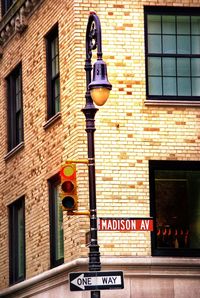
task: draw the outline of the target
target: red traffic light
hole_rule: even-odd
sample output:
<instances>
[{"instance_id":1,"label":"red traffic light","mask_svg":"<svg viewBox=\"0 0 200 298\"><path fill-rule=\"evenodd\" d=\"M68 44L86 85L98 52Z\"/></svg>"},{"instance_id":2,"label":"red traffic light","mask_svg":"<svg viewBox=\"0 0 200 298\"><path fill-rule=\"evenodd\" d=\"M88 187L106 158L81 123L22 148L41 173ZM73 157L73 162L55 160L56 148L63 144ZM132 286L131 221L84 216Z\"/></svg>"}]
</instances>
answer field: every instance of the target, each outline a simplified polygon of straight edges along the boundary
<instances>
[{"instance_id":1,"label":"red traffic light","mask_svg":"<svg viewBox=\"0 0 200 298\"><path fill-rule=\"evenodd\" d=\"M75 188L74 184L70 181L64 181L61 186L62 191L65 192L73 192L73 191Z\"/></svg>"}]
</instances>

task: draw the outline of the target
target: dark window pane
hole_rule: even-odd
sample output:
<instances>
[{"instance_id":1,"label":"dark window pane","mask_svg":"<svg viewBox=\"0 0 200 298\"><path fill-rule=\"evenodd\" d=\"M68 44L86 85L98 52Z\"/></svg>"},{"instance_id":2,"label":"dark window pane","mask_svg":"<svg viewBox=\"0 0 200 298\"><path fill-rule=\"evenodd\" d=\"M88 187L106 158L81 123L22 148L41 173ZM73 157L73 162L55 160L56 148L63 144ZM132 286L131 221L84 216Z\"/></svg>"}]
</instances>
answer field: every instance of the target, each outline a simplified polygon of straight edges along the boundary
<instances>
[{"instance_id":1,"label":"dark window pane","mask_svg":"<svg viewBox=\"0 0 200 298\"><path fill-rule=\"evenodd\" d=\"M58 55L58 37L57 36L52 40L51 45L51 54L52 58L53 58Z\"/></svg>"},{"instance_id":2,"label":"dark window pane","mask_svg":"<svg viewBox=\"0 0 200 298\"><path fill-rule=\"evenodd\" d=\"M149 53L160 53L162 52L161 47L161 35L149 35L148 38L148 47Z\"/></svg>"},{"instance_id":3,"label":"dark window pane","mask_svg":"<svg viewBox=\"0 0 200 298\"><path fill-rule=\"evenodd\" d=\"M192 45L192 54L200 54L200 36L193 36L191 37Z\"/></svg>"},{"instance_id":4,"label":"dark window pane","mask_svg":"<svg viewBox=\"0 0 200 298\"><path fill-rule=\"evenodd\" d=\"M16 115L16 142L19 143L22 141L22 116L20 112L19 111Z\"/></svg>"},{"instance_id":5,"label":"dark window pane","mask_svg":"<svg viewBox=\"0 0 200 298\"><path fill-rule=\"evenodd\" d=\"M59 65L58 56L56 56L52 61L52 78L54 78L59 72Z\"/></svg>"},{"instance_id":6,"label":"dark window pane","mask_svg":"<svg viewBox=\"0 0 200 298\"><path fill-rule=\"evenodd\" d=\"M62 258L64 258L64 247L63 228L63 212L61 206L61 202L59 196L59 186L58 186L56 187L55 188L54 195L55 209L55 213L56 235L55 239L56 251L56 260L58 260Z\"/></svg>"},{"instance_id":7,"label":"dark window pane","mask_svg":"<svg viewBox=\"0 0 200 298\"><path fill-rule=\"evenodd\" d=\"M18 236L18 273L19 277L23 276L24 272L24 224L23 213L23 209L21 208L19 208L17 216L18 216L18 224L17 228Z\"/></svg>"},{"instance_id":8,"label":"dark window pane","mask_svg":"<svg viewBox=\"0 0 200 298\"><path fill-rule=\"evenodd\" d=\"M14 70L6 79L7 83L7 87L8 107L8 151L12 150L15 147L21 142L23 141L23 119L22 98L22 83L21 68L21 64L14 69Z\"/></svg>"},{"instance_id":9,"label":"dark window pane","mask_svg":"<svg viewBox=\"0 0 200 298\"><path fill-rule=\"evenodd\" d=\"M180 76L185 76L183 77L187 76L186 77L190 76L190 59L188 58L178 58L177 61L177 75Z\"/></svg>"},{"instance_id":10,"label":"dark window pane","mask_svg":"<svg viewBox=\"0 0 200 298\"><path fill-rule=\"evenodd\" d=\"M177 95L176 84L176 78L174 77L163 77L163 95L167 95L172 96L172 95L176 96Z\"/></svg>"},{"instance_id":11,"label":"dark window pane","mask_svg":"<svg viewBox=\"0 0 200 298\"><path fill-rule=\"evenodd\" d=\"M174 58L164 58L162 59L163 75L166 76L176 76L176 59Z\"/></svg>"},{"instance_id":12,"label":"dark window pane","mask_svg":"<svg viewBox=\"0 0 200 298\"><path fill-rule=\"evenodd\" d=\"M149 75L154 75L158 76L161 75L161 58L157 57L150 57L148 60L148 65Z\"/></svg>"},{"instance_id":13,"label":"dark window pane","mask_svg":"<svg viewBox=\"0 0 200 298\"><path fill-rule=\"evenodd\" d=\"M191 61L192 72L192 76L196 76L194 77L199 76L200 78L200 58L192 58Z\"/></svg>"},{"instance_id":14,"label":"dark window pane","mask_svg":"<svg viewBox=\"0 0 200 298\"><path fill-rule=\"evenodd\" d=\"M161 16L155 15L148 15L147 20L148 18L148 33L159 34L161 33Z\"/></svg>"},{"instance_id":15,"label":"dark window pane","mask_svg":"<svg viewBox=\"0 0 200 298\"><path fill-rule=\"evenodd\" d=\"M56 27L52 29L48 35L46 36L47 44L47 88L48 94L47 98L48 104L48 119L49 119L54 116L54 115L60 111L60 95L59 97L60 91L57 89L60 88L59 63L59 47L58 32L58 28L56 25Z\"/></svg>"},{"instance_id":16,"label":"dark window pane","mask_svg":"<svg viewBox=\"0 0 200 298\"><path fill-rule=\"evenodd\" d=\"M178 83L178 95L181 96L191 96L191 80L188 76L188 78L179 78L177 79Z\"/></svg>"},{"instance_id":17,"label":"dark window pane","mask_svg":"<svg viewBox=\"0 0 200 298\"><path fill-rule=\"evenodd\" d=\"M16 78L16 94L18 94L20 92L21 88L20 75L19 73Z\"/></svg>"},{"instance_id":18,"label":"dark window pane","mask_svg":"<svg viewBox=\"0 0 200 298\"><path fill-rule=\"evenodd\" d=\"M191 53L190 42L190 36L186 36L180 35L178 36L177 37L177 53L180 54L189 54Z\"/></svg>"},{"instance_id":19,"label":"dark window pane","mask_svg":"<svg viewBox=\"0 0 200 298\"><path fill-rule=\"evenodd\" d=\"M162 30L163 34L170 34L172 35L176 33L176 29L175 16L171 16L167 15L169 16L163 16L162 19Z\"/></svg>"},{"instance_id":20,"label":"dark window pane","mask_svg":"<svg viewBox=\"0 0 200 298\"><path fill-rule=\"evenodd\" d=\"M200 78L192 78L192 95L195 96L200 96Z\"/></svg>"},{"instance_id":21,"label":"dark window pane","mask_svg":"<svg viewBox=\"0 0 200 298\"><path fill-rule=\"evenodd\" d=\"M151 160L149 163L150 180L151 210L152 214L154 217L155 228L152 234L152 249L153 255L160 256L181 256L200 257L200 231L199 227L200 221L200 161L155 161Z\"/></svg>"},{"instance_id":22,"label":"dark window pane","mask_svg":"<svg viewBox=\"0 0 200 298\"><path fill-rule=\"evenodd\" d=\"M190 16L177 16L177 34L190 34Z\"/></svg>"},{"instance_id":23,"label":"dark window pane","mask_svg":"<svg viewBox=\"0 0 200 298\"><path fill-rule=\"evenodd\" d=\"M16 99L15 97L16 100L16 104L15 102L16 106L16 112L17 112L21 110L21 93L17 93L19 94L16 94Z\"/></svg>"},{"instance_id":24,"label":"dark window pane","mask_svg":"<svg viewBox=\"0 0 200 298\"><path fill-rule=\"evenodd\" d=\"M59 193L60 191L60 182L59 177L56 176L49 180L49 188L50 216L50 231L51 239L50 237L51 257L51 267L54 267L59 265L63 263L64 261L64 245L63 224L63 212L61 206L61 201Z\"/></svg>"},{"instance_id":25,"label":"dark window pane","mask_svg":"<svg viewBox=\"0 0 200 298\"><path fill-rule=\"evenodd\" d=\"M176 38L175 36L167 35L163 35L163 53L168 54L175 54L176 52Z\"/></svg>"},{"instance_id":26,"label":"dark window pane","mask_svg":"<svg viewBox=\"0 0 200 298\"><path fill-rule=\"evenodd\" d=\"M155 194L157 218L157 247L180 248L200 248L200 231L198 227L200 220L200 208L199 210L200 202L199 200L200 186L199 182L200 178L200 172L193 173L192 171L164 171L155 171Z\"/></svg>"},{"instance_id":27,"label":"dark window pane","mask_svg":"<svg viewBox=\"0 0 200 298\"><path fill-rule=\"evenodd\" d=\"M59 95L60 93L60 91L59 81L58 77L55 81L55 87L54 91L55 89L55 94L54 95L56 99Z\"/></svg>"},{"instance_id":28,"label":"dark window pane","mask_svg":"<svg viewBox=\"0 0 200 298\"><path fill-rule=\"evenodd\" d=\"M54 91L55 105L55 113L59 112L60 110L60 82L58 77L55 81Z\"/></svg>"},{"instance_id":29,"label":"dark window pane","mask_svg":"<svg viewBox=\"0 0 200 298\"><path fill-rule=\"evenodd\" d=\"M157 219L158 237L158 241L157 243L158 247L167 247L171 248L188 247L189 245L189 239L187 239L187 235L189 231L189 216L188 207L187 186L186 187L187 180L183 179L175 179L175 172L171 178L156 178L155 181L156 203L156 208L158 216ZM160 172L155 175L159 176ZM164 172L161 174L165 174ZM168 173L166 173L167 177Z\"/></svg>"},{"instance_id":30,"label":"dark window pane","mask_svg":"<svg viewBox=\"0 0 200 298\"><path fill-rule=\"evenodd\" d=\"M25 278L25 229L24 206L24 198L21 198L9 206L9 226L10 242L9 240L10 254L9 260L10 264L10 284L12 284L21 281Z\"/></svg>"},{"instance_id":31,"label":"dark window pane","mask_svg":"<svg viewBox=\"0 0 200 298\"><path fill-rule=\"evenodd\" d=\"M191 19L191 31L192 29L191 33L196 35L200 35L200 16L192 16Z\"/></svg>"},{"instance_id":32,"label":"dark window pane","mask_svg":"<svg viewBox=\"0 0 200 298\"><path fill-rule=\"evenodd\" d=\"M152 95L162 95L162 81L161 77L149 77L149 94Z\"/></svg>"},{"instance_id":33,"label":"dark window pane","mask_svg":"<svg viewBox=\"0 0 200 298\"><path fill-rule=\"evenodd\" d=\"M52 67L52 78L53 78L58 74L59 70L58 48L58 37L55 37L51 43L51 51Z\"/></svg>"}]
</instances>

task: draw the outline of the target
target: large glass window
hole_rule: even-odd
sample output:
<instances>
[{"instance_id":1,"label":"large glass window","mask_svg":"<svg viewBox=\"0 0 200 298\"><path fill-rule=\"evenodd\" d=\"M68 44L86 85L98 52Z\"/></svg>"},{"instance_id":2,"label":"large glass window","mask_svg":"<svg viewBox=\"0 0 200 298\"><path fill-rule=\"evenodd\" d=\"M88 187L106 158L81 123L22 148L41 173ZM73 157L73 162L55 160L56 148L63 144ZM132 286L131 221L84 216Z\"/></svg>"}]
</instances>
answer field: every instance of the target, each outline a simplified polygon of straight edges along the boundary
<instances>
[{"instance_id":1,"label":"large glass window","mask_svg":"<svg viewBox=\"0 0 200 298\"><path fill-rule=\"evenodd\" d=\"M23 141L23 116L22 95L22 73L21 64L16 67L6 79L7 83L7 87L8 107L8 151L12 150L15 147L21 142Z\"/></svg>"},{"instance_id":2,"label":"large glass window","mask_svg":"<svg viewBox=\"0 0 200 298\"><path fill-rule=\"evenodd\" d=\"M10 284L13 284L21 281L24 280L25 276L25 226L24 203L24 198L21 198L9 206L9 244L10 250L9 248L10 254Z\"/></svg>"},{"instance_id":3,"label":"large glass window","mask_svg":"<svg viewBox=\"0 0 200 298\"><path fill-rule=\"evenodd\" d=\"M49 187L50 217L50 240L51 262L51 267L54 267L59 265L63 263L64 261L64 249L63 228L63 212L61 206L61 201L59 196L60 188L60 181L58 177L59 176L56 176L49 180Z\"/></svg>"},{"instance_id":4,"label":"large glass window","mask_svg":"<svg viewBox=\"0 0 200 298\"><path fill-rule=\"evenodd\" d=\"M177 8L171 9L166 7L163 9L159 8L145 7L146 37L146 60L147 82L147 95L149 99L155 99L188 100L199 100L200 92L200 9L185 9Z\"/></svg>"},{"instance_id":5,"label":"large glass window","mask_svg":"<svg viewBox=\"0 0 200 298\"><path fill-rule=\"evenodd\" d=\"M59 63L59 51L58 30L58 26L56 26L48 33L46 37L47 61L47 99L48 103L47 108L48 120L60 111L60 84Z\"/></svg>"},{"instance_id":6,"label":"large glass window","mask_svg":"<svg viewBox=\"0 0 200 298\"><path fill-rule=\"evenodd\" d=\"M150 183L151 205L151 211L154 218L154 231L152 234L152 249L153 255L171 255L200 256L200 162L164 161L149 161L150 171Z\"/></svg>"}]
</instances>

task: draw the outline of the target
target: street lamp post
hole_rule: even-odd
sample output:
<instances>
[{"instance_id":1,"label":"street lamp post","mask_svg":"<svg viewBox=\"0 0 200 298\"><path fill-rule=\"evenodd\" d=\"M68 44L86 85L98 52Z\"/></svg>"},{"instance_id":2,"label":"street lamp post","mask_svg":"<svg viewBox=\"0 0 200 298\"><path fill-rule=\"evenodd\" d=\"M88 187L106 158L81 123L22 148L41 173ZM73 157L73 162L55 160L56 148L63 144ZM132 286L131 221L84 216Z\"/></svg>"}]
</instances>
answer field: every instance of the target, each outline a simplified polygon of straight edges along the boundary
<instances>
[{"instance_id":1,"label":"street lamp post","mask_svg":"<svg viewBox=\"0 0 200 298\"><path fill-rule=\"evenodd\" d=\"M98 17L95 12L91 12L89 16L88 21L86 32L86 58L85 62L86 80L86 92L85 96L86 100L86 104L82 111L84 113L86 121L86 126L88 153L88 165L89 187L90 222L90 234L89 257L89 271L101 271L100 254L97 233L97 218L96 195L95 159L94 139L95 125L95 115L98 110L95 106L94 102L99 106L103 105L106 101L109 95L110 90L112 89L112 85L108 82L107 75L107 70L105 62L102 59L101 25ZM91 62L92 54L92 50L94 50L97 49L97 60L92 68ZM100 298L100 291L91 291L91 298ZM91 80L91 75L92 69L93 67L93 80Z\"/></svg>"}]
</instances>

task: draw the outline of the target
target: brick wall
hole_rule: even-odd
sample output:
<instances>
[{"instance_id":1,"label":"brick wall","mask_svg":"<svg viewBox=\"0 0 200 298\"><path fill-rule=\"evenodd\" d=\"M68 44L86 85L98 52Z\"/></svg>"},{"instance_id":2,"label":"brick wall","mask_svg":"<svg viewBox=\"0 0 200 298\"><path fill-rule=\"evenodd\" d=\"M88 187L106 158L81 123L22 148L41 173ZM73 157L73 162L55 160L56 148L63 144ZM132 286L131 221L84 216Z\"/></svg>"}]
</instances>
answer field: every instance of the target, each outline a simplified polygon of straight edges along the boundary
<instances>
[{"instance_id":1,"label":"brick wall","mask_svg":"<svg viewBox=\"0 0 200 298\"><path fill-rule=\"evenodd\" d=\"M146 96L145 89L144 32L143 5L198 6L198 1L181 0L177 1L135 1L127 0L123 2L110 0L106 1L81 1L75 0L61 1L45 0L28 20L28 28L21 36L16 34L4 47L3 56L0 61L0 119L0 136L1 140L0 155L0 288L8 287L8 221L7 206L21 196L25 194L26 220L26 274L27 278L49 269L50 264L49 249L49 213L47 179L57 173L62 161L87 157L87 149L84 116L80 109L84 107L85 79L84 67L85 53L85 33L89 10L95 10L101 21L104 59L108 66L109 79L113 86L109 100L99 111L96 116L96 131L95 136L96 158L97 200L98 216L112 216L145 217L149 216L149 192L148 159L160 159L197 160L200 138L198 130L200 124L199 109L194 107L150 106L145 105ZM24 148L8 159L3 159L7 153L6 83L4 79L21 60L22 62L24 121ZM59 36L61 91L61 118L48 128L44 129L46 121L46 61L44 36L57 21L59 25ZM150 236L148 232L121 233L99 232L99 242L102 255L145 256L150 255ZM82 216L70 218L64 215L65 251L65 262L86 254L85 235L89 227L88 219ZM87 166L78 165L79 201L80 207L84 209L88 206ZM95 52L93 56L95 62Z\"/></svg>"}]
</instances>

